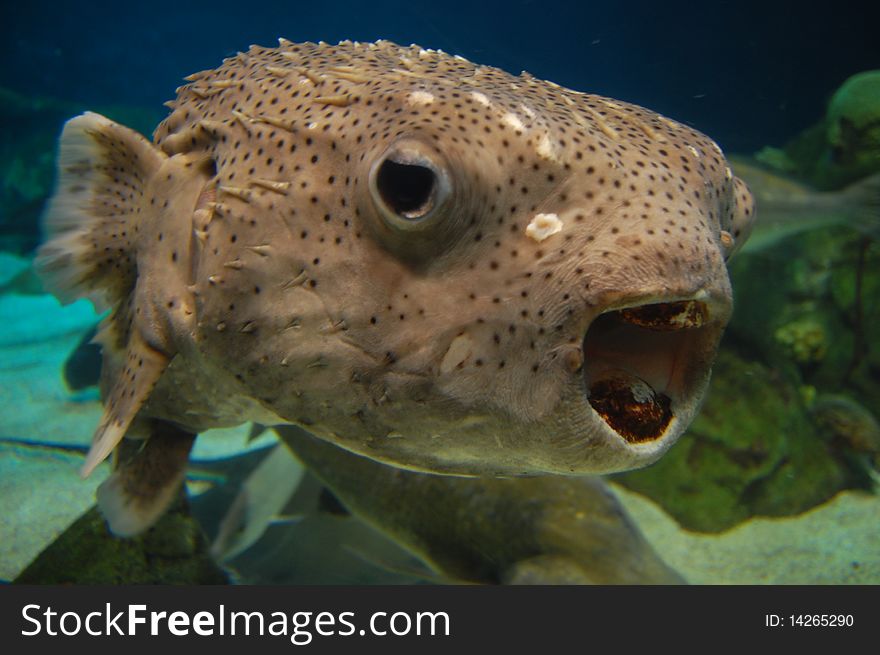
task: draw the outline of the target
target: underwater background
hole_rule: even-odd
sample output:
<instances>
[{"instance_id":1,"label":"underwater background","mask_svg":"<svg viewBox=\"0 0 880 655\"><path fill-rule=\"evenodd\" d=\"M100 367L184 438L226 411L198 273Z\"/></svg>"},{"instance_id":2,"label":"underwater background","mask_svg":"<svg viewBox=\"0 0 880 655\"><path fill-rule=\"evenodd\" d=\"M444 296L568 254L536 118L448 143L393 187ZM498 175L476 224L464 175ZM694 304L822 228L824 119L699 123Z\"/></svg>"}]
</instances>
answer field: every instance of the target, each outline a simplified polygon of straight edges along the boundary
<instances>
[{"instance_id":1,"label":"underwater background","mask_svg":"<svg viewBox=\"0 0 880 655\"><path fill-rule=\"evenodd\" d=\"M880 456L880 205L880 7L860 2L812 5L790 2L346 2L153 2L32 2L0 5L0 440L0 579L39 582L424 582L437 575L357 518L307 474L268 431L256 436L249 425L198 441L188 481L191 508L181 507L150 536L124 542L107 537L91 505L107 466L84 482L76 473L101 412L96 383L96 351L84 346L98 318L86 300L62 308L31 271L31 258L40 238L39 218L54 181L55 142L65 119L92 109L150 135L184 76L211 67L253 43L272 47L280 36L293 41L388 40L442 50L515 73L524 70L567 87L639 104L691 126L715 139L756 194L759 219L752 243L730 263L737 309L720 351L705 408L685 437L649 469L612 476L610 487L659 558L691 583L880 583L880 500L876 494ZM603 569L602 582L626 581L624 560L589 564Z\"/></svg>"}]
</instances>

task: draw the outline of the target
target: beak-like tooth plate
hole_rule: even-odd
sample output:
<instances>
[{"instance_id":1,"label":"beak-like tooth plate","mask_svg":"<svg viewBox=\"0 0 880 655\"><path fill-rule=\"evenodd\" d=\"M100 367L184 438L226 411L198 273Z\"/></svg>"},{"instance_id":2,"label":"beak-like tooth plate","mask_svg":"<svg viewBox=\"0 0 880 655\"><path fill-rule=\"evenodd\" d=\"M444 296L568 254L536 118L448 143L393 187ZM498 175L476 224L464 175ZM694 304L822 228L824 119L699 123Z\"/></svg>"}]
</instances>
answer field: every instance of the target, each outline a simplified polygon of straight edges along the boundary
<instances>
[{"instance_id":1,"label":"beak-like tooth plate","mask_svg":"<svg viewBox=\"0 0 880 655\"><path fill-rule=\"evenodd\" d=\"M648 304L637 307L622 309L618 313L624 321L652 330L667 331L701 327L706 323L709 317L708 307L703 303L695 300L686 300L667 303Z\"/></svg>"}]
</instances>

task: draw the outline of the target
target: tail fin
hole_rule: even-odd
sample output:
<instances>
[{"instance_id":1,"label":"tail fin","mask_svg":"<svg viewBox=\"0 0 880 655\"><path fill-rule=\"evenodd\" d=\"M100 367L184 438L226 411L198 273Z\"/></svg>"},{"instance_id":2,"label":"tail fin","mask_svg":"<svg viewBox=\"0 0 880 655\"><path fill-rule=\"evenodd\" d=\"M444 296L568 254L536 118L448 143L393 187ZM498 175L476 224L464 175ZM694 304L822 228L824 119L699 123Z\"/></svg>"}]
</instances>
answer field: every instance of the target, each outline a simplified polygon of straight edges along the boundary
<instances>
[{"instance_id":1,"label":"tail fin","mask_svg":"<svg viewBox=\"0 0 880 655\"><path fill-rule=\"evenodd\" d=\"M60 140L56 189L43 218L47 241L40 249L35 263L50 290L63 302L67 303L84 296L90 297L99 311L118 304L134 288L136 265L133 246L138 230L139 214L146 183L167 157L141 135L96 113L87 112L65 123Z\"/></svg>"},{"instance_id":2,"label":"tail fin","mask_svg":"<svg viewBox=\"0 0 880 655\"><path fill-rule=\"evenodd\" d=\"M842 193L846 195L851 206L852 226L867 236L880 239L880 172L853 184L845 189Z\"/></svg>"}]
</instances>

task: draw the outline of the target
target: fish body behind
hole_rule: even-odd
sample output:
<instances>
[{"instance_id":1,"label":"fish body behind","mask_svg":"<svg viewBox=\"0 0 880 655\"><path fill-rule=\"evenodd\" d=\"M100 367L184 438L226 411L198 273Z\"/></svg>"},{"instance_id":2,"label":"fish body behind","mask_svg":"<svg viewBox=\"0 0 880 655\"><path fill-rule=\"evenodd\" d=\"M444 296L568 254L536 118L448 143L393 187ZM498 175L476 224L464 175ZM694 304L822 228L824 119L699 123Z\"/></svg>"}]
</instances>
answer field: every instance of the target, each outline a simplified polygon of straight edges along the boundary
<instances>
[{"instance_id":1,"label":"fish body behind","mask_svg":"<svg viewBox=\"0 0 880 655\"><path fill-rule=\"evenodd\" d=\"M424 560L444 579L473 583L506 584L679 584L685 581L659 558L602 480L594 477L459 478L400 470L345 451L290 425L277 428L280 437L305 465L320 478L349 510Z\"/></svg>"},{"instance_id":2,"label":"fish body behind","mask_svg":"<svg viewBox=\"0 0 880 655\"><path fill-rule=\"evenodd\" d=\"M525 74L516 76L437 51L379 43L297 44L282 40L277 48L255 47L187 79L151 141L92 112L68 121L61 138L58 187L44 219L48 238L37 261L50 287L66 302L86 295L109 313L96 338L103 347L102 388L106 408L82 472L87 474L116 449L116 467L98 497L117 534L134 534L156 520L180 483L189 445L199 431L250 420L269 425L292 423L349 450L404 468L460 475L608 472L643 466L657 459L680 436L700 406L717 346L732 309L726 260L747 238L754 215L749 191L731 172L718 146L701 133L641 107L560 87Z\"/></svg>"},{"instance_id":3,"label":"fish body behind","mask_svg":"<svg viewBox=\"0 0 880 655\"><path fill-rule=\"evenodd\" d=\"M806 184L770 170L745 158L735 157L730 160L737 175L745 181L753 195L761 217L744 247L744 252L754 253L772 246L789 237L811 230L835 226L847 226L873 238L880 238L880 172L839 191L818 191Z\"/></svg>"}]
</instances>

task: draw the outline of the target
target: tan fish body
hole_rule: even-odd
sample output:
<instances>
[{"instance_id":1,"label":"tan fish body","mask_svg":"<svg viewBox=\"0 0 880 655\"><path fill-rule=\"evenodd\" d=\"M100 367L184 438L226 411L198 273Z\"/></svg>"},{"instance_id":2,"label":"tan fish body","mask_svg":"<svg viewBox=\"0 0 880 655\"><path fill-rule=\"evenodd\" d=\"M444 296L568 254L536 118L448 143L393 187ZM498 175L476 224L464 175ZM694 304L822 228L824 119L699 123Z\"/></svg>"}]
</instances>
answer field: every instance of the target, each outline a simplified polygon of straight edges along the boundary
<instances>
[{"instance_id":1,"label":"tan fish body","mask_svg":"<svg viewBox=\"0 0 880 655\"><path fill-rule=\"evenodd\" d=\"M462 475L608 472L643 466L655 460L680 436L699 408L717 345L732 310L726 259L746 239L753 217L750 194L729 169L716 143L694 130L640 107L569 90L524 74L518 77L439 52L387 43L294 44L283 40L278 48L255 47L187 80L151 142L99 115L88 113L68 122L61 137L58 188L46 212L46 242L38 262L49 284L63 301L86 295L111 312L102 325L104 414L83 471L86 475L124 439L148 439L145 448L127 448L98 497L116 533L133 534L156 520L179 482L191 436L205 429L253 420L265 424L294 423L346 449L405 468Z\"/></svg>"},{"instance_id":2,"label":"tan fish body","mask_svg":"<svg viewBox=\"0 0 880 655\"><path fill-rule=\"evenodd\" d=\"M684 579L661 560L602 481L595 477L540 476L512 478L459 478L407 471L384 465L350 453L315 438L292 426L280 426L277 433L309 470L319 477L348 509L424 561L443 578L460 582L500 584L682 584Z\"/></svg>"},{"instance_id":3,"label":"tan fish body","mask_svg":"<svg viewBox=\"0 0 880 655\"><path fill-rule=\"evenodd\" d=\"M744 252L757 252L773 245L786 238L810 230L839 225L846 226L876 238L880 238L880 174L876 174L839 191L827 192L817 191L807 185L770 170L745 158L733 157L731 162L737 176L745 181L754 197L761 219L756 225L744 248Z\"/></svg>"}]
</instances>

